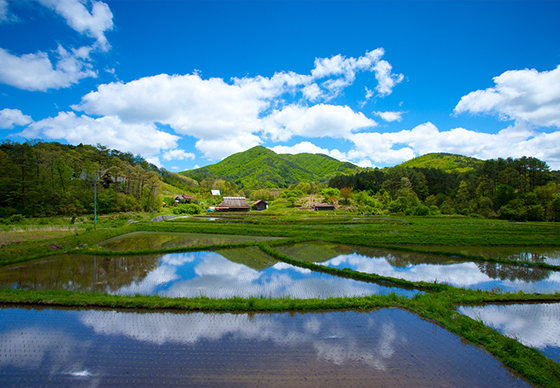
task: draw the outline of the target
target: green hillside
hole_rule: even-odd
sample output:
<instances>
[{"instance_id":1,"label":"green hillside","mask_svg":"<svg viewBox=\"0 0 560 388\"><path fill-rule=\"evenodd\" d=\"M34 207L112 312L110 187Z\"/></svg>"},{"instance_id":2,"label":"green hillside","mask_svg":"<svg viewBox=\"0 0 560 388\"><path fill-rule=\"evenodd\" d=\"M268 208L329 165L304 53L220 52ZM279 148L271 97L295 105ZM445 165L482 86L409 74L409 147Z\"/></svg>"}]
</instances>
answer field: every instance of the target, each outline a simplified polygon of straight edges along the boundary
<instances>
[{"instance_id":1,"label":"green hillside","mask_svg":"<svg viewBox=\"0 0 560 388\"><path fill-rule=\"evenodd\" d=\"M446 153L431 153L414 158L399 165L399 167L406 167L411 168L415 167L420 168L433 168L442 170L446 172L456 171L459 172L464 172L472 170L478 165L483 163L484 161L474 158L465 156Z\"/></svg>"},{"instance_id":2,"label":"green hillside","mask_svg":"<svg viewBox=\"0 0 560 388\"><path fill-rule=\"evenodd\" d=\"M182 172L185 176L200 180L207 178L221 179L232 182L244 189L255 189L271 187L278 187L283 188L300 182L325 181L336 174L357 172L360 168L348 162L341 162L326 155L305 153L296 155L278 154L262 146L256 146L246 151L234 154L215 164L201 168Z\"/></svg>"}]
</instances>

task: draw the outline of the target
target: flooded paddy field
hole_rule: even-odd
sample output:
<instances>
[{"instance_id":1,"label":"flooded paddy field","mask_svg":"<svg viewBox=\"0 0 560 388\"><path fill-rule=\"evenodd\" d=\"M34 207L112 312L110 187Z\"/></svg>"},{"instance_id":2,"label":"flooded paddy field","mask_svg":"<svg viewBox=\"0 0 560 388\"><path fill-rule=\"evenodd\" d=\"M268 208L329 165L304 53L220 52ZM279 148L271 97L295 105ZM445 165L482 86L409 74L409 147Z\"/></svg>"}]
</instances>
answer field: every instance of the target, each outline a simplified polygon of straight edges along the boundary
<instances>
[{"instance_id":1,"label":"flooded paddy field","mask_svg":"<svg viewBox=\"0 0 560 388\"><path fill-rule=\"evenodd\" d=\"M149 232L140 231L126 234L112 238L98 244L99 246L109 250L123 251L126 250L145 250L152 249L177 248L193 246L198 246L228 244L236 244L252 242L269 241L280 239L276 237L250 236L242 235L230 235L191 233Z\"/></svg>"},{"instance_id":2,"label":"flooded paddy field","mask_svg":"<svg viewBox=\"0 0 560 388\"><path fill-rule=\"evenodd\" d=\"M393 292L405 296L413 296L418 291L379 285L312 271L281 262L264 253L257 247L211 251L131 256L100 256L69 254L57 255L38 260L3 267L0 273L0 288L10 287L16 289L90 291L124 295L156 295L168 297L198 297L202 296L214 298L249 297L281 298L286 297L300 299L376 295L385 295Z\"/></svg>"},{"instance_id":3,"label":"flooded paddy field","mask_svg":"<svg viewBox=\"0 0 560 388\"><path fill-rule=\"evenodd\" d=\"M308 242L275 247L280 252L296 259L339 269L348 268L357 271L413 281L437 282L449 284L456 287L485 290L497 290L504 292L554 293L560 290L560 272L546 269L510 264L478 261L414 252L407 252L321 242Z\"/></svg>"},{"instance_id":4,"label":"flooded paddy field","mask_svg":"<svg viewBox=\"0 0 560 388\"><path fill-rule=\"evenodd\" d=\"M233 386L372 387L531 387L527 382L510 372L486 352L465 342L447 331L410 313L397 309L383 309L365 312L351 312L252 314L153 312L14 307L0 307L0 385L33 387L56 386L84 386L112 387L117 385L138 386Z\"/></svg>"},{"instance_id":5,"label":"flooded paddy field","mask_svg":"<svg viewBox=\"0 0 560 388\"><path fill-rule=\"evenodd\" d=\"M407 246L416 249L427 249L444 253L449 252L480 256L484 257L505 259L515 261L537 263L543 263L560 267L560 247L523 247L503 246L499 247L491 246L431 246L427 247L413 246Z\"/></svg>"},{"instance_id":6,"label":"flooded paddy field","mask_svg":"<svg viewBox=\"0 0 560 388\"><path fill-rule=\"evenodd\" d=\"M461 306L458 311L474 319L481 320L485 325L495 329L504 335L515 339L527 346L534 347L558 363L560 363L560 303L544 303L540 304L518 304L496 305L474 306L473 307Z\"/></svg>"}]
</instances>

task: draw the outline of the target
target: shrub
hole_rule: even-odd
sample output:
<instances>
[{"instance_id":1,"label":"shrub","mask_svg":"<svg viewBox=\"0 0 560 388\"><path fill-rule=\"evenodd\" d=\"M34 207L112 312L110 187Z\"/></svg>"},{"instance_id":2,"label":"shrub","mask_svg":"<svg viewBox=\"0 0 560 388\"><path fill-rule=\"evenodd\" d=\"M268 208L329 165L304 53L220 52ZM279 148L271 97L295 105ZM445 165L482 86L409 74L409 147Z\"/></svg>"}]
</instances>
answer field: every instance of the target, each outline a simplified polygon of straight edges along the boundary
<instances>
[{"instance_id":1,"label":"shrub","mask_svg":"<svg viewBox=\"0 0 560 388\"><path fill-rule=\"evenodd\" d=\"M201 207L195 204L181 204L179 205L174 207L172 211L174 212L172 213L178 215L182 214L193 215L200 214L202 211Z\"/></svg>"}]
</instances>

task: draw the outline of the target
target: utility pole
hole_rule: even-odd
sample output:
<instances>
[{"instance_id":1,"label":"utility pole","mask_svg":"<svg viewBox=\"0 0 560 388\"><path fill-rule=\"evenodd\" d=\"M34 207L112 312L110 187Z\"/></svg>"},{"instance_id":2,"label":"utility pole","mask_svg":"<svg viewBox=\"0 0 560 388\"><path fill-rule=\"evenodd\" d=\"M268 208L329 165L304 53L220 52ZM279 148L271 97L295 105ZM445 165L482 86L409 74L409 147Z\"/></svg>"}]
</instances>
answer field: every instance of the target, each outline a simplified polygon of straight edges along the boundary
<instances>
[{"instance_id":1,"label":"utility pole","mask_svg":"<svg viewBox=\"0 0 560 388\"><path fill-rule=\"evenodd\" d=\"M97 174L94 178L94 230L98 229L97 228L97 205L96 190Z\"/></svg>"},{"instance_id":2,"label":"utility pole","mask_svg":"<svg viewBox=\"0 0 560 388\"><path fill-rule=\"evenodd\" d=\"M153 186L152 201L152 216L154 215L155 199L155 186Z\"/></svg>"}]
</instances>

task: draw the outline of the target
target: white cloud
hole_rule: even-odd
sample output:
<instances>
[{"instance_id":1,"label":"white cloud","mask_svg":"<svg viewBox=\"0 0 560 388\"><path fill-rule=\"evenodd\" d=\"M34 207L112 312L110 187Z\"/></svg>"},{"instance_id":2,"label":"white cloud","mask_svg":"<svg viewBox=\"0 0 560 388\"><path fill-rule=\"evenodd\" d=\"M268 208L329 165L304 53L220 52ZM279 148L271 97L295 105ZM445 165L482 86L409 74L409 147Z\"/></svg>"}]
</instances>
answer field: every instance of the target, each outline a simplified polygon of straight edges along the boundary
<instances>
[{"instance_id":1,"label":"white cloud","mask_svg":"<svg viewBox=\"0 0 560 388\"><path fill-rule=\"evenodd\" d=\"M260 131L259 113L268 106L266 89L256 83L242 82L237 85L231 85L218 78L203 80L197 75L160 75L142 78L128 83L117 82L99 86L97 91L86 94L79 105L73 106L73 109L82 110L89 114L117 116L124 122L133 123L158 122L169 125L178 133L206 140L215 140L234 135L239 136Z\"/></svg>"},{"instance_id":2,"label":"white cloud","mask_svg":"<svg viewBox=\"0 0 560 388\"><path fill-rule=\"evenodd\" d=\"M107 4L99 1L91 2L91 12L85 7L89 2L77 0L39 0L40 3L53 10L65 19L68 25L76 31L89 37L96 39L96 47L103 51L107 51L110 47L104 33L113 28L112 14Z\"/></svg>"},{"instance_id":3,"label":"white cloud","mask_svg":"<svg viewBox=\"0 0 560 388\"><path fill-rule=\"evenodd\" d=\"M403 74L391 74L392 67L388 62L380 59L385 53L384 48L380 48L368 52L363 56L356 59L352 57L347 58L339 54L330 58L316 58L315 63L315 67L311 72L313 79L316 80L334 76L339 77L325 81L321 84L331 93L331 97L338 95L342 89L350 85L354 82L357 72L362 71L373 71L378 82L376 89L380 96L385 96L392 93L394 86L403 80Z\"/></svg>"},{"instance_id":4,"label":"white cloud","mask_svg":"<svg viewBox=\"0 0 560 388\"><path fill-rule=\"evenodd\" d=\"M206 140L208 139L201 139L196 142L195 146L203 153L205 158L215 160L220 160L234 153L241 152L260 144L262 141L258 136L251 134L237 134L235 133L229 136L225 135L223 138Z\"/></svg>"},{"instance_id":5,"label":"white cloud","mask_svg":"<svg viewBox=\"0 0 560 388\"><path fill-rule=\"evenodd\" d=\"M174 149L164 152L162 155L162 159L166 161L177 160L193 160L196 156L192 153L187 153L186 151L179 149Z\"/></svg>"},{"instance_id":6,"label":"white cloud","mask_svg":"<svg viewBox=\"0 0 560 388\"><path fill-rule=\"evenodd\" d=\"M22 89L33 91L45 91L49 89L57 89L67 87L86 77L97 77L97 73L91 69L91 64L83 60L84 50L74 50L70 53L60 46L58 46L57 53L59 58L54 69L46 53L42 52L38 52L35 54L26 54L19 57L11 54L0 47L0 53L0 82Z\"/></svg>"},{"instance_id":7,"label":"white cloud","mask_svg":"<svg viewBox=\"0 0 560 388\"><path fill-rule=\"evenodd\" d=\"M372 112L376 115L380 117L385 121L387 122L400 121L402 120L402 114L405 112L395 111L387 111L383 112L379 111L377 112Z\"/></svg>"},{"instance_id":8,"label":"white cloud","mask_svg":"<svg viewBox=\"0 0 560 388\"><path fill-rule=\"evenodd\" d=\"M155 155L164 150L176 148L178 137L159 130L154 124L136 123L123 123L119 118L112 116L107 116L95 119L85 115L77 116L72 112L61 112L55 117L42 120L32 124L19 135L34 138L40 135L49 139L65 139L71 144L85 143L94 145L100 143L114 149L145 155Z\"/></svg>"},{"instance_id":9,"label":"white cloud","mask_svg":"<svg viewBox=\"0 0 560 388\"><path fill-rule=\"evenodd\" d=\"M296 154L301 153L322 154L327 155L339 160L347 160L346 154L336 149L330 150L321 148L315 145L310 142L301 142L293 146L282 146L268 147L270 149L278 154Z\"/></svg>"},{"instance_id":10,"label":"white cloud","mask_svg":"<svg viewBox=\"0 0 560 388\"><path fill-rule=\"evenodd\" d=\"M373 120L368 118L360 112L355 112L350 108L346 106L342 106L319 104L311 107L304 107L295 105L291 105L286 107L280 111L274 111L262 121L266 122L265 131L274 141L286 141L294 136L346 138L353 132L366 128L376 127L377 123Z\"/></svg>"},{"instance_id":11,"label":"white cloud","mask_svg":"<svg viewBox=\"0 0 560 388\"><path fill-rule=\"evenodd\" d=\"M391 94L394 87L404 79L404 76L401 74L391 74L392 66L386 60L382 60L377 62L373 69L375 72L375 76L378 82L376 89L380 96L385 96Z\"/></svg>"},{"instance_id":12,"label":"white cloud","mask_svg":"<svg viewBox=\"0 0 560 388\"><path fill-rule=\"evenodd\" d=\"M7 108L0 111L0 129L11 129L15 126L23 126L28 124L33 121L31 117L23 114L20 110L14 109L9 109Z\"/></svg>"},{"instance_id":13,"label":"white cloud","mask_svg":"<svg viewBox=\"0 0 560 388\"><path fill-rule=\"evenodd\" d=\"M540 126L552 126L560 128L560 65L555 70L539 72L534 69L516 70L508 71L493 79L496 86L485 90L477 90L461 98L454 111L457 114L468 112L475 113L493 113L504 119L508 119Z\"/></svg>"}]
</instances>

